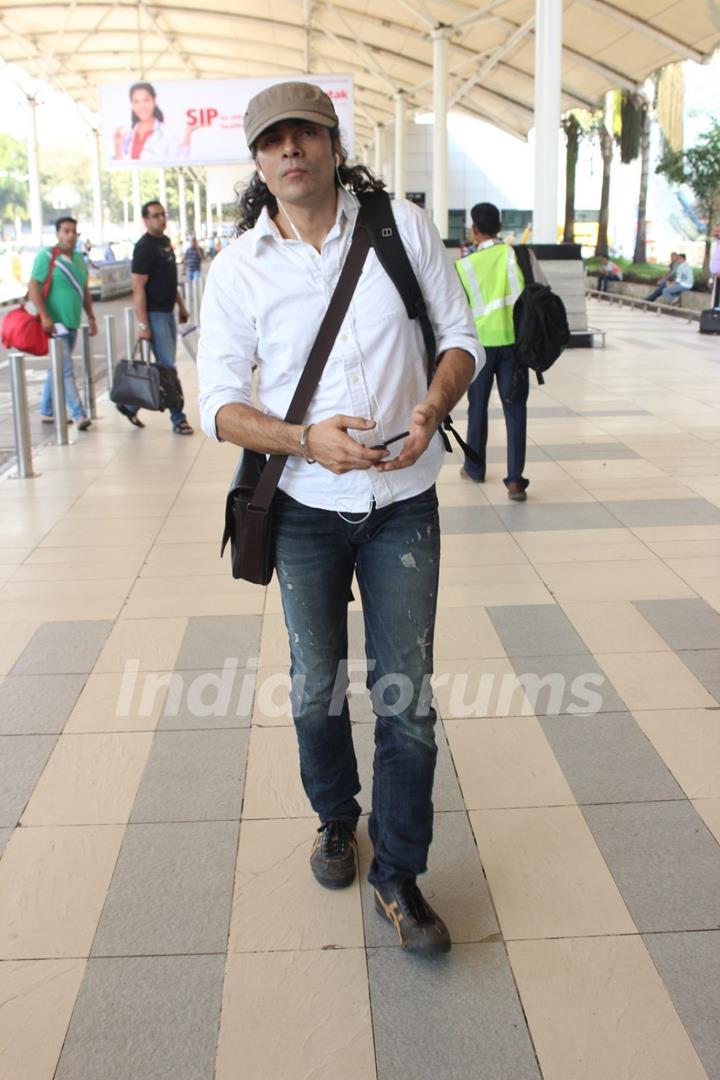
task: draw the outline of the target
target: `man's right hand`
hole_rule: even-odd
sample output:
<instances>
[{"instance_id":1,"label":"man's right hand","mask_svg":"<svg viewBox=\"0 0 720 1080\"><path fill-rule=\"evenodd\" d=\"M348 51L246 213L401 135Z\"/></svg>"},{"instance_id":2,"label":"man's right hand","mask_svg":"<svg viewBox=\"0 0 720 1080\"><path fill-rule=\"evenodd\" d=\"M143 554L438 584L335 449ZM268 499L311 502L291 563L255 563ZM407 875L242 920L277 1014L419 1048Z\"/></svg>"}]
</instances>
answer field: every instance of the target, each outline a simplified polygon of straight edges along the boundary
<instances>
[{"instance_id":1,"label":"man's right hand","mask_svg":"<svg viewBox=\"0 0 720 1080\"><path fill-rule=\"evenodd\" d=\"M145 330L140 330L138 333L138 339L141 340L152 341L152 332L149 328Z\"/></svg>"},{"instance_id":2,"label":"man's right hand","mask_svg":"<svg viewBox=\"0 0 720 1080\"><path fill-rule=\"evenodd\" d=\"M53 337L55 330L55 323L52 317L46 313L40 316L42 327L46 334Z\"/></svg>"},{"instance_id":3,"label":"man's right hand","mask_svg":"<svg viewBox=\"0 0 720 1080\"><path fill-rule=\"evenodd\" d=\"M371 431L376 425L374 420L339 414L321 422L313 423L308 433L306 442L307 456L335 474L343 474L356 469L367 470L385 459L391 452L386 449L372 450L364 446L347 434L347 430Z\"/></svg>"}]
</instances>

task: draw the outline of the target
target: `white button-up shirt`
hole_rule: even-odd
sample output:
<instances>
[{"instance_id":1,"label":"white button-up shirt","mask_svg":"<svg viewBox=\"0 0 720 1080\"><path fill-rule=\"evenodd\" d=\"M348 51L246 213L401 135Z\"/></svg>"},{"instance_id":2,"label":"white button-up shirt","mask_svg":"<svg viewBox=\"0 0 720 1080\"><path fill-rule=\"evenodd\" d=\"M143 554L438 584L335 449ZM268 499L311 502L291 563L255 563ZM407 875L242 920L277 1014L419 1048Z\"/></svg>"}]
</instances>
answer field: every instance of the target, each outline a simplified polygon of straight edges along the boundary
<instances>
[{"instance_id":1,"label":"white button-up shirt","mask_svg":"<svg viewBox=\"0 0 720 1080\"><path fill-rule=\"evenodd\" d=\"M344 190L339 190L337 218L318 253L309 243L283 238L265 209L254 226L221 251L211 264L202 305L198 368L202 430L217 440L216 415L228 403L252 404L252 364L258 367L257 395L264 413L283 419L337 282L349 246L358 211L356 200ZM398 292L371 250L305 420L316 423L337 414L375 419L375 429L348 433L368 447L408 430L413 408L425 398L427 387L425 352L419 320L410 320ZM296 455L289 457L278 486L304 505L343 512L366 512L374 502L379 507L420 494L435 482L446 452L437 433L423 455L409 468L384 474L372 468L337 475ZM451 348L464 349L475 359L476 375L484 361L464 292L438 232L421 209L403 200L392 204L397 226L422 290L436 334L438 355ZM390 448L394 457L403 445L401 440Z\"/></svg>"}]
</instances>

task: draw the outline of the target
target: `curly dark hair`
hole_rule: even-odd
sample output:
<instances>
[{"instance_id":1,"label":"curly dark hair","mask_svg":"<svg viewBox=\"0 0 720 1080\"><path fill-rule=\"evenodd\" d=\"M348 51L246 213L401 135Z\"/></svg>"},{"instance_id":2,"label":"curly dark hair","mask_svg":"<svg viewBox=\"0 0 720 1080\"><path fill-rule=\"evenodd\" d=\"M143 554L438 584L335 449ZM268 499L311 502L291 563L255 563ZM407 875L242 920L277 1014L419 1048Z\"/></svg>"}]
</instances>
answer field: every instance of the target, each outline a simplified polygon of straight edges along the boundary
<instances>
[{"instance_id":1,"label":"curly dark hair","mask_svg":"<svg viewBox=\"0 0 720 1080\"><path fill-rule=\"evenodd\" d=\"M267 207L270 216L274 217L278 212L277 202L267 186L260 178L257 172L253 172L251 178L244 184L238 184L235 189L237 197L236 212L235 235L239 235L254 227L263 208ZM366 165L347 166L347 152L340 141L339 127L335 127L328 129L332 145L340 155L340 163L336 171L335 184L339 187L338 176L342 185L349 188L354 192L383 189L387 186L382 179L375 176ZM253 160L257 157L254 145L251 149Z\"/></svg>"}]
</instances>

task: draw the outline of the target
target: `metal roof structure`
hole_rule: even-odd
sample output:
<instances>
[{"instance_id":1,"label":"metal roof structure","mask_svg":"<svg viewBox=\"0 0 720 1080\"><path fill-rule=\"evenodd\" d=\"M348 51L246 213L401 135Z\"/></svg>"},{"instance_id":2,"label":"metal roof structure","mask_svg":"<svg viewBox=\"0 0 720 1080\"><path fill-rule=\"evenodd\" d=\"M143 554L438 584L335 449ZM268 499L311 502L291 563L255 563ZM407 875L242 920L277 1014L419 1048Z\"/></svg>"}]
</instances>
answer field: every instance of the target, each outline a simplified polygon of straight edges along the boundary
<instances>
[{"instance_id":1,"label":"metal roof structure","mask_svg":"<svg viewBox=\"0 0 720 1080\"><path fill-rule=\"evenodd\" d=\"M79 104L98 109L97 85L137 77L160 80L333 72L351 73L354 79L357 142L370 143L375 125L393 123L395 94L404 93L409 109L432 110L433 34L440 27L449 39L449 106L481 118L516 136L525 136L533 123L535 0L267 0L264 6L244 0L179 0L76 0L27 3L22 0L0 0L0 57L68 92ZM634 88L657 68L681 59L707 60L720 43L720 0L564 0L561 110L596 107L608 88Z\"/></svg>"}]
</instances>

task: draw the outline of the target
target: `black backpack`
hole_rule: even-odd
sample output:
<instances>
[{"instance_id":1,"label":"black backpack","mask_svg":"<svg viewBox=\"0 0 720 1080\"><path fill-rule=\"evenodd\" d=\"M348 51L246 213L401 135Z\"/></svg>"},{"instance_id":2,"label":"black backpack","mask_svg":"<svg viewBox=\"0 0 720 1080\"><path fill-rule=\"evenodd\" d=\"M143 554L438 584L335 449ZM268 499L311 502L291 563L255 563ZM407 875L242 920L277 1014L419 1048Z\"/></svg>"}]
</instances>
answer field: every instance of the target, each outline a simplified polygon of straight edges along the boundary
<instances>
[{"instance_id":1,"label":"black backpack","mask_svg":"<svg viewBox=\"0 0 720 1080\"><path fill-rule=\"evenodd\" d=\"M524 245L518 245L515 249L517 261L525 279L525 287L515 303L513 310L516 362L520 368L526 367L535 371L540 385L544 383L543 373L553 365L571 340L565 307L561 299L547 286L535 282L529 251Z\"/></svg>"},{"instance_id":2,"label":"black backpack","mask_svg":"<svg viewBox=\"0 0 720 1080\"><path fill-rule=\"evenodd\" d=\"M409 319L419 319L427 356L427 382L429 387L436 369L436 338L423 295L399 233L393 214L390 197L386 191L379 189L356 193L362 209L363 222L368 231L371 244L381 265L394 284L405 306ZM453 426L451 416L446 416L439 429L446 451L452 451L447 432L452 434L469 460L479 465L480 460L474 450L465 443Z\"/></svg>"}]
</instances>

